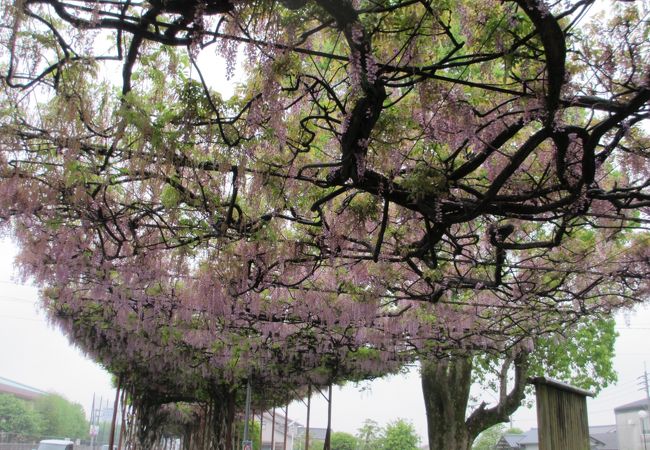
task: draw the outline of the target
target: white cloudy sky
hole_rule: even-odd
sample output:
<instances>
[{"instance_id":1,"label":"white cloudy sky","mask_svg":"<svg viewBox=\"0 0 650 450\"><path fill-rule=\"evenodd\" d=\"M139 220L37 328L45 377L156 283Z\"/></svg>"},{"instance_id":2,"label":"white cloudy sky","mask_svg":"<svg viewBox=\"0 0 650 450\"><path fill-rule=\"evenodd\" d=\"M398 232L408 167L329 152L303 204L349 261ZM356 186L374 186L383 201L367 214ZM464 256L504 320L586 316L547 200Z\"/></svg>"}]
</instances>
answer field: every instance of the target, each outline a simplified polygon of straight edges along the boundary
<instances>
[{"instance_id":1,"label":"white cloudy sky","mask_svg":"<svg viewBox=\"0 0 650 450\"><path fill-rule=\"evenodd\" d=\"M0 241L0 376L47 391L57 392L82 405L89 412L94 394L106 403L114 396L110 375L97 364L89 360L58 331L50 326L38 308L38 294L36 289L18 282L12 276L14 247L7 239ZM382 425L397 418L404 418L413 422L424 441L426 434L426 422L417 369L413 369L408 375L394 376L357 386L351 385L333 390L333 429L340 431L355 432L366 418L373 419ZM638 378L643 373L645 360L650 362L650 312L647 308L629 316L627 322L622 316L618 318L619 338L616 345L615 367L619 374L618 383L602 392L597 398L589 401L589 419L591 425L614 424L613 407L644 397L638 386ZM322 427L326 425L327 404L316 394L312 403L311 426ZM534 409L521 408L514 416L514 426L526 429L535 426ZM289 417L304 423L306 414L306 406L298 401L289 406ZM480 394L478 386L475 391Z\"/></svg>"}]
</instances>

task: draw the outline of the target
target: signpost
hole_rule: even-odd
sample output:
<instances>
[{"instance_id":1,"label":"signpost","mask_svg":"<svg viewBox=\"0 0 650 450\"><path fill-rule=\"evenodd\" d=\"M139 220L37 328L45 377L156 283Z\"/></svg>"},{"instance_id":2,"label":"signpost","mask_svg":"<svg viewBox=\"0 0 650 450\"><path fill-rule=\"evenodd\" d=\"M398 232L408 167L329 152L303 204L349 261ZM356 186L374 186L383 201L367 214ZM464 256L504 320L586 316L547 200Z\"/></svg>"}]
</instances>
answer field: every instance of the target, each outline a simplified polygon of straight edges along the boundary
<instances>
[{"instance_id":1,"label":"signpost","mask_svg":"<svg viewBox=\"0 0 650 450\"><path fill-rule=\"evenodd\" d=\"M578 450L590 450L590 442L587 411L586 397L595 395L590 392L544 377L537 377L531 380L536 389L537 416L539 427L539 450L565 449Z\"/></svg>"}]
</instances>

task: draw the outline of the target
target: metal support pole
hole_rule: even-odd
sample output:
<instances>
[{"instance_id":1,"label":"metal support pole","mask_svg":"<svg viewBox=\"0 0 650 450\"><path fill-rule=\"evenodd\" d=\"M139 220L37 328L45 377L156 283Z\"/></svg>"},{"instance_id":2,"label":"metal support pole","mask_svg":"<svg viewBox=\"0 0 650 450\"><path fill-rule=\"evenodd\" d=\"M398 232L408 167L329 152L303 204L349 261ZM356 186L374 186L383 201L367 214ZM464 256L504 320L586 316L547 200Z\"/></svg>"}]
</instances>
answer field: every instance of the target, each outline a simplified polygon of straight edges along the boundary
<instances>
[{"instance_id":1,"label":"metal support pole","mask_svg":"<svg viewBox=\"0 0 650 450\"><path fill-rule=\"evenodd\" d=\"M643 446L644 450L647 450L646 439L645 418L650 416L650 383L648 375L646 363L644 361L644 372L641 378L641 385L643 390L646 397L646 409L644 412L643 407L639 410L639 414L641 430L641 437L643 441Z\"/></svg>"},{"instance_id":2,"label":"metal support pole","mask_svg":"<svg viewBox=\"0 0 650 450\"><path fill-rule=\"evenodd\" d=\"M275 450L275 429L276 413L276 409L274 406L272 413L272 419L271 438L271 450Z\"/></svg>"},{"instance_id":3,"label":"metal support pole","mask_svg":"<svg viewBox=\"0 0 650 450\"><path fill-rule=\"evenodd\" d=\"M91 408L90 429L91 440L90 447L91 445L91 450L94 450L95 444L94 421L95 423L95 393L93 393L93 399Z\"/></svg>"},{"instance_id":4,"label":"metal support pole","mask_svg":"<svg viewBox=\"0 0 650 450\"><path fill-rule=\"evenodd\" d=\"M287 403L285 410L285 414L284 431L284 437L283 450L287 450L287 445L288 425L288 408L289 404Z\"/></svg>"},{"instance_id":5,"label":"metal support pole","mask_svg":"<svg viewBox=\"0 0 650 450\"><path fill-rule=\"evenodd\" d=\"M251 408L251 381L249 376L247 384L246 398L245 411L244 433L243 440L244 442L249 441L249 424Z\"/></svg>"},{"instance_id":6,"label":"metal support pole","mask_svg":"<svg viewBox=\"0 0 650 450\"><path fill-rule=\"evenodd\" d=\"M101 420L102 416L103 400L103 396L100 396L98 409L96 410L95 415L95 426L98 431ZM95 446L97 446L97 438L97 434L95 442Z\"/></svg>"}]
</instances>

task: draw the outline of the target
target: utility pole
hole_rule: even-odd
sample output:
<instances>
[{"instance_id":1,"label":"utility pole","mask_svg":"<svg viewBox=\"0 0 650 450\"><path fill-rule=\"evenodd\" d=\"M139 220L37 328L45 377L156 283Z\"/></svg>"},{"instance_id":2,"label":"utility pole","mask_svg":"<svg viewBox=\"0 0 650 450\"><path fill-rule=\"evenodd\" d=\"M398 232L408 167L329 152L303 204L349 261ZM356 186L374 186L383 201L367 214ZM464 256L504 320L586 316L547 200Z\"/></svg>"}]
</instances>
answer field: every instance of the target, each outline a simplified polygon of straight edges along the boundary
<instances>
[{"instance_id":1,"label":"utility pole","mask_svg":"<svg viewBox=\"0 0 650 450\"><path fill-rule=\"evenodd\" d=\"M640 388L638 389L643 391L646 397L646 408L648 413L650 413L650 377L648 374L646 363L644 361L644 374L638 377L639 383Z\"/></svg>"},{"instance_id":2,"label":"utility pole","mask_svg":"<svg viewBox=\"0 0 650 450\"><path fill-rule=\"evenodd\" d=\"M94 450L95 444L95 431L94 427L95 411L95 393L93 393L93 399L91 408L90 427L89 433L91 438L91 444L90 442L91 450Z\"/></svg>"},{"instance_id":3,"label":"utility pole","mask_svg":"<svg viewBox=\"0 0 650 450\"><path fill-rule=\"evenodd\" d=\"M646 444L646 436L645 419L650 416L650 378L648 374L647 367L646 363L644 361L644 371L643 375L639 377L639 382L640 390L644 391L646 398L646 405L645 407L646 411L640 410L639 415L641 423L641 430L644 445L644 449L647 449Z\"/></svg>"}]
</instances>

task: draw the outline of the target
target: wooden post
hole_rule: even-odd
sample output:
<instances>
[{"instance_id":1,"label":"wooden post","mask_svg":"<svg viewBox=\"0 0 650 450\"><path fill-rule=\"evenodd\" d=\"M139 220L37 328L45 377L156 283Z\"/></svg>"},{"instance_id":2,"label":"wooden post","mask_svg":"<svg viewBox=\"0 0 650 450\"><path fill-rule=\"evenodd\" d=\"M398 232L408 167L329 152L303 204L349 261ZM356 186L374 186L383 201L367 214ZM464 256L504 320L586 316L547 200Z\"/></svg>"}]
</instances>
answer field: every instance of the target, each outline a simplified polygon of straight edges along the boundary
<instances>
[{"instance_id":1,"label":"wooden post","mask_svg":"<svg viewBox=\"0 0 650 450\"><path fill-rule=\"evenodd\" d=\"M243 441L247 441L249 438L249 423L251 408L251 381L250 376L247 383L246 399L245 408L244 431Z\"/></svg>"},{"instance_id":2,"label":"wooden post","mask_svg":"<svg viewBox=\"0 0 650 450\"><path fill-rule=\"evenodd\" d=\"M539 450L555 450L559 449L590 450L590 441L587 412L586 397L595 395L588 391L580 389L558 381L543 377L538 377L531 380L536 389Z\"/></svg>"},{"instance_id":3,"label":"wooden post","mask_svg":"<svg viewBox=\"0 0 650 450\"><path fill-rule=\"evenodd\" d=\"M311 393L312 388L310 384L308 386L307 408L306 426L305 443L305 450L309 450L309 438L310 418L311 395L312 391Z\"/></svg>"},{"instance_id":4,"label":"wooden post","mask_svg":"<svg viewBox=\"0 0 650 450\"><path fill-rule=\"evenodd\" d=\"M287 445L288 425L288 408L289 404L287 403L285 410L285 414L284 431L284 437L283 450L287 450Z\"/></svg>"},{"instance_id":5,"label":"wooden post","mask_svg":"<svg viewBox=\"0 0 650 450\"><path fill-rule=\"evenodd\" d=\"M323 450L330 450L331 430L332 403L332 385L330 382L328 389L328 399L327 397L328 406L327 427L324 444Z\"/></svg>"},{"instance_id":6,"label":"wooden post","mask_svg":"<svg viewBox=\"0 0 650 450\"><path fill-rule=\"evenodd\" d=\"M271 450L275 450L275 430L276 412L276 408L274 407L272 412L272 416L271 441Z\"/></svg>"},{"instance_id":7,"label":"wooden post","mask_svg":"<svg viewBox=\"0 0 650 450\"><path fill-rule=\"evenodd\" d=\"M121 414L121 419L119 435L118 444L118 450L122 450L123 446L123 440L124 432L126 425L126 389L123 388L120 402Z\"/></svg>"},{"instance_id":8,"label":"wooden post","mask_svg":"<svg viewBox=\"0 0 650 450\"><path fill-rule=\"evenodd\" d=\"M263 417L264 411L262 410L260 414L260 449L262 449L263 443Z\"/></svg>"},{"instance_id":9,"label":"wooden post","mask_svg":"<svg viewBox=\"0 0 650 450\"><path fill-rule=\"evenodd\" d=\"M249 440L251 441L251 445L253 445L254 440L253 435L253 431L255 419L255 410L253 409L251 410L250 421L250 425L251 430L249 433L247 440Z\"/></svg>"},{"instance_id":10,"label":"wooden post","mask_svg":"<svg viewBox=\"0 0 650 450\"><path fill-rule=\"evenodd\" d=\"M231 450L235 449L239 446L235 443L239 441L235 437L233 431L233 423L235 419L235 413L236 391L229 391L227 395L226 429L225 436L225 450Z\"/></svg>"},{"instance_id":11,"label":"wooden post","mask_svg":"<svg viewBox=\"0 0 650 450\"><path fill-rule=\"evenodd\" d=\"M115 435L117 415L117 411L119 402L121 387L121 376L118 380L115 397L110 430L109 443L109 450L113 450L115 441Z\"/></svg>"}]
</instances>

